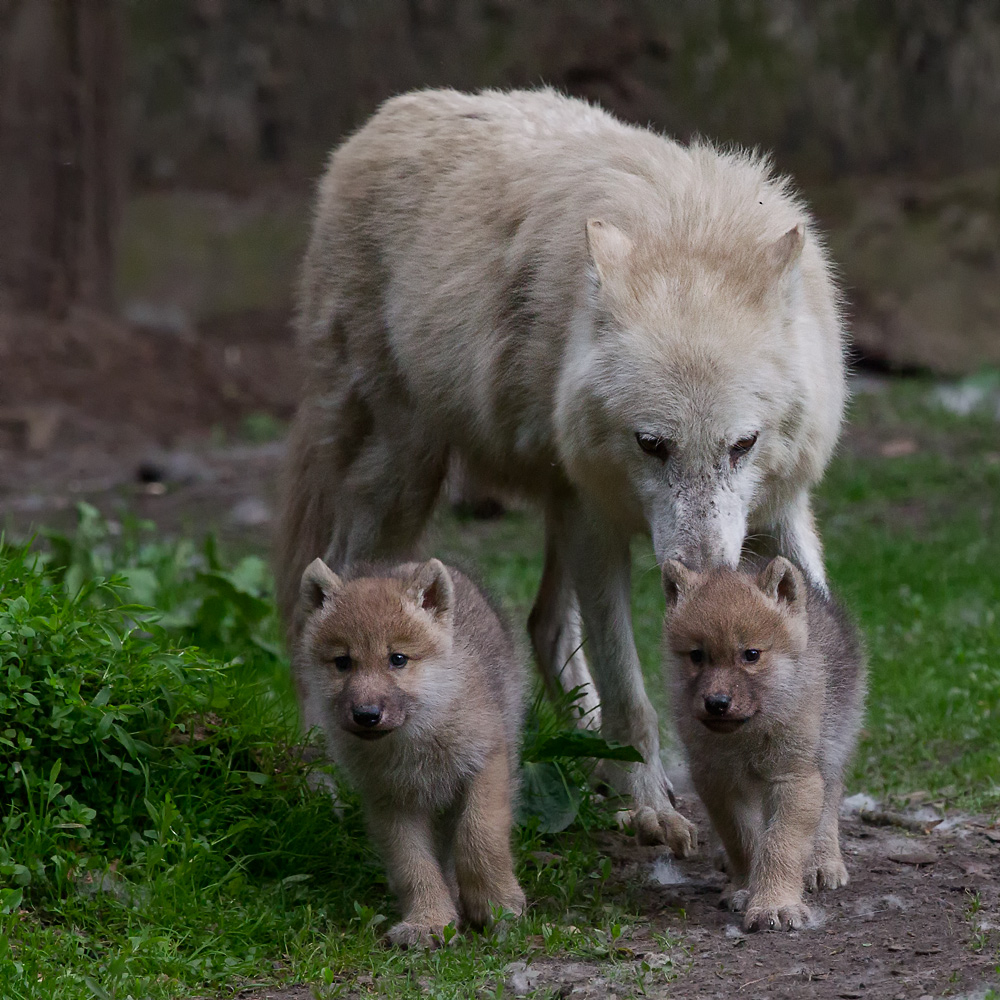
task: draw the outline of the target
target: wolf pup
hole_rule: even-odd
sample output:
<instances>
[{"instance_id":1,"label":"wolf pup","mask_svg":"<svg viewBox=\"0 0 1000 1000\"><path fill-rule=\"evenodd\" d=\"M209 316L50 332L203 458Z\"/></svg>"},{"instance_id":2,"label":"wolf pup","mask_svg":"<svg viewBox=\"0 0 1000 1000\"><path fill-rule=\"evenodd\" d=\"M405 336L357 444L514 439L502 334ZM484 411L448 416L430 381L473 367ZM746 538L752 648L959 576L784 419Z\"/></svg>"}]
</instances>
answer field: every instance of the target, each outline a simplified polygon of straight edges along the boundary
<instances>
[{"instance_id":1,"label":"wolf pup","mask_svg":"<svg viewBox=\"0 0 1000 1000\"><path fill-rule=\"evenodd\" d=\"M745 911L744 929L799 929L811 916L802 889L837 888L849 880L839 847L838 816L844 767L855 746L864 706L866 667L858 632L832 599L806 584L800 570L779 556L754 575L726 569L698 575L672 560L662 570L668 609L663 643L670 668L676 726L687 752L692 779L726 851L731 882L721 900L734 911Z\"/></svg>"},{"instance_id":2,"label":"wolf pup","mask_svg":"<svg viewBox=\"0 0 1000 1000\"><path fill-rule=\"evenodd\" d=\"M321 559L314 560L302 575L299 606L300 636L292 663L300 698L319 720L330 754L362 792L369 829L385 860L391 887L400 900L404 919L388 932L390 942L403 946L433 944L445 925L460 919L479 928L488 922L493 903L520 915L526 900L514 874L510 844L519 729L522 717L524 674L505 629L478 589L463 575L436 560L379 568L367 567L352 577L338 578Z\"/></svg>"}]
</instances>

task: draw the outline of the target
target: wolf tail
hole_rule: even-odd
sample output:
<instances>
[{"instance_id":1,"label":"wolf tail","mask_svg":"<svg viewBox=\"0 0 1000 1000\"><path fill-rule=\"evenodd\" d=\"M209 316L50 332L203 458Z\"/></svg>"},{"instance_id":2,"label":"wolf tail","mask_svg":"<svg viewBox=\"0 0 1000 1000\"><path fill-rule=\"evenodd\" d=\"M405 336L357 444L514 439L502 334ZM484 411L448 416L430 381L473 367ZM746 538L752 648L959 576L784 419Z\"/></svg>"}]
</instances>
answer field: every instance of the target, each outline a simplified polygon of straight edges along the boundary
<instances>
[{"instance_id":1,"label":"wolf tail","mask_svg":"<svg viewBox=\"0 0 1000 1000\"><path fill-rule=\"evenodd\" d=\"M299 409L289 435L284 471L282 477L278 524L274 542L274 558L276 593L278 608L289 638L293 640L294 614L298 597L301 576L306 566L317 557L323 557L329 544L333 523L332 494L327 479L330 474L330 456L325 454L321 429L322 414L317 406L305 403Z\"/></svg>"}]
</instances>

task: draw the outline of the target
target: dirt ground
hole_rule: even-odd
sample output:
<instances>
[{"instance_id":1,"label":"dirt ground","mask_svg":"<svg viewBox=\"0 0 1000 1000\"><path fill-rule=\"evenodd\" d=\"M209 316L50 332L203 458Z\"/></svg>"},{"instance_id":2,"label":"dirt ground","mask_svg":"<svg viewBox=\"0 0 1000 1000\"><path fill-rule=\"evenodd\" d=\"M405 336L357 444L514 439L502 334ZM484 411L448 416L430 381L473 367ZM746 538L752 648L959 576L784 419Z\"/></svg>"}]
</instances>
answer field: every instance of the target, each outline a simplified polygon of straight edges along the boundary
<instances>
[{"instance_id":1,"label":"dirt ground","mask_svg":"<svg viewBox=\"0 0 1000 1000\"><path fill-rule=\"evenodd\" d=\"M130 326L90 314L75 314L57 322L45 317L0 313L0 528L20 538L39 527L72 524L75 503L85 499L111 518L125 511L153 520L165 530L209 530L253 544L265 543L281 449L278 436L294 412L298 377L287 313L258 312L229 318L185 335Z\"/></svg>"},{"instance_id":2,"label":"dirt ground","mask_svg":"<svg viewBox=\"0 0 1000 1000\"><path fill-rule=\"evenodd\" d=\"M668 859L659 848L642 848L624 835L602 834L602 846L614 862L612 881L642 885L639 910L648 918L618 940L611 960L595 961L547 956L539 938L536 949L508 967L504 995L610 1000L640 996L694 1000L730 1000L735 997L826 1000L925 1000L942 996L979 1000L998 983L998 949L1000 945L1000 830L972 817L949 816L926 833L891 825L875 825L854 815L842 818L842 846L851 879L847 887L810 898L815 918L813 927L795 932L742 933L738 917L717 906L725 876L715 869L711 849L683 862ZM303 984L277 989L238 992L237 1000L312 1000L311 988ZM680 807L707 831L707 819L696 800L684 798ZM341 995L356 998L379 994L376 982ZM683 941L679 948L663 949L661 934ZM926 808L911 815L934 815Z\"/></svg>"}]
</instances>

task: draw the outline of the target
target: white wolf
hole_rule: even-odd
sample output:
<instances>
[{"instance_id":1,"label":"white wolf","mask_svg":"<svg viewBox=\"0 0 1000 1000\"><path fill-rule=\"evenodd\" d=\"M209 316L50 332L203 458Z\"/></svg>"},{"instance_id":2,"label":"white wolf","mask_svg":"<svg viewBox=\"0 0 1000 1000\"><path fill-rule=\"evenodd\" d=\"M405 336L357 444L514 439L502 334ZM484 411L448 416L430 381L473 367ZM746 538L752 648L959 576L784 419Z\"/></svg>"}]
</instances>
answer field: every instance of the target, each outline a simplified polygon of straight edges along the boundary
<instances>
[{"instance_id":1,"label":"white wolf","mask_svg":"<svg viewBox=\"0 0 1000 1000\"><path fill-rule=\"evenodd\" d=\"M463 93L433 89L394 98L333 154L321 187L300 293L298 324L306 365L306 390L292 433L278 550L278 594L289 621L304 566L320 555L335 569L355 560L408 558L437 499L449 452L458 453L478 477L536 498L544 508L547 530L543 577L528 629L546 682L584 688L583 721L640 750L645 761L608 774L620 790L631 795L638 836L684 855L695 848L695 829L674 810L660 758L656 715L645 693L630 622L630 536L650 531L657 560L677 559L695 568L737 564L747 533L765 536L823 588L824 562L808 499L838 438L845 398L842 322L828 262L806 210L757 156L696 142L686 147L552 91ZM597 691L581 650L581 617Z\"/></svg>"}]
</instances>

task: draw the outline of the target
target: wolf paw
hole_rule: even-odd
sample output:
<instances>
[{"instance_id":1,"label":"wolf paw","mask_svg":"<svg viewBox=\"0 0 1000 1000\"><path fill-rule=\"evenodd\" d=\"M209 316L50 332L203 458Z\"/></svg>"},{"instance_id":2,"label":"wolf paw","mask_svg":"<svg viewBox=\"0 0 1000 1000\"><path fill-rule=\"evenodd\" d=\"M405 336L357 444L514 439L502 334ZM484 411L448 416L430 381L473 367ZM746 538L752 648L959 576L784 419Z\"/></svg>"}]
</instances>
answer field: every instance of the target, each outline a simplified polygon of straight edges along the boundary
<instances>
[{"instance_id":1,"label":"wolf paw","mask_svg":"<svg viewBox=\"0 0 1000 1000\"><path fill-rule=\"evenodd\" d=\"M809 908L805 903L799 902L775 905L762 905L751 903L747 908L743 921L744 930L750 932L761 930L799 930L807 924L811 915Z\"/></svg>"},{"instance_id":2,"label":"wolf paw","mask_svg":"<svg viewBox=\"0 0 1000 1000\"><path fill-rule=\"evenodd\" d=\"M497 890L488 894L462 897L461 909L464 920L469 926L480 929L491 923L494 908L499 907L511 913L516 917L521 917L526 907L526 897L516 881L512 887L502 891Z\"/></svg>"},{"instance_id":3,"label":"wolf paw","mask_svg":"<svg viewBox=\"0 0 1000 1000\"><path fill-rule=\"evenodd\" d=\"M847 869L840 857L832 858L817 858L813 858L813 863L806 869L805 878L805 888L810 891L816 891L824 889L837 889L847 884L849 879Z\"/></svg>"},{"instance_id":4,"label":"wolf paw","mask_svg":"<svg viewBox=\"0 0 1000 1000\"><path fill-rule=\"evenodd\" d=\"M731 883L725 887L719 901L719 906L736 913L745 911L748 905L750 897L749 890L744 888L738 888Z\"/></svg>"},{"instance_id":5,"label":"wolf paw","mask_svg":"<svg viewBox=\"0 0 1000 1000\"><path fill-rule=\"evenodd\" d=\"M697 849L697 827L670 807L668 811L656 812L652 807L644 806L631 813L631 823L639 843L646 845L655 845L666 844L677 858L683 858L694 854Z\"/></svg>"},{"instance_id":6,"label":"wolf paw","mask_svg":"<svg viewBox=\"0 0 1000 1000\"><path fill-rule=\"evenodd\" d=\"M386 934L386 939L390 944L404 949L417 948L425 948L432 949L441 946L444 942L444 925L433 926L402 921L393 926Z\"/></svg>"}]
</instances>

